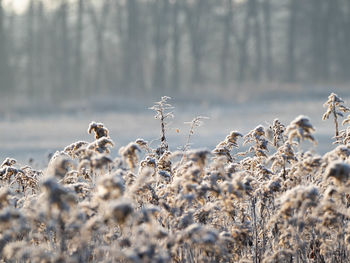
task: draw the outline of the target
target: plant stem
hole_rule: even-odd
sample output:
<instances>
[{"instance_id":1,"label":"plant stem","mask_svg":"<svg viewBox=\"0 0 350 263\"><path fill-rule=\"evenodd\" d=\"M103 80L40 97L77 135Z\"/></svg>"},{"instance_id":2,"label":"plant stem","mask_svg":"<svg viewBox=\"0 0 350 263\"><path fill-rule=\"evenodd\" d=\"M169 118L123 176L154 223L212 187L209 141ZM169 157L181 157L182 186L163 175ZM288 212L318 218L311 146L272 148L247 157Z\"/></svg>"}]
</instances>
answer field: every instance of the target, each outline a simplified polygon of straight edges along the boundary
<instances>
[{"instance_id":1,"label":"plant stem","mask_svg":"<svg viewBox=\"0 0 350 263\"><path fill-rule=\"evenodd\" d=\"M335 128L335 136L337 137L339 135L338 126L337 116L336 112L335 103L335 98L333 98L332 109L333 114L334 118Z\"/></svg>"}]
</instances>

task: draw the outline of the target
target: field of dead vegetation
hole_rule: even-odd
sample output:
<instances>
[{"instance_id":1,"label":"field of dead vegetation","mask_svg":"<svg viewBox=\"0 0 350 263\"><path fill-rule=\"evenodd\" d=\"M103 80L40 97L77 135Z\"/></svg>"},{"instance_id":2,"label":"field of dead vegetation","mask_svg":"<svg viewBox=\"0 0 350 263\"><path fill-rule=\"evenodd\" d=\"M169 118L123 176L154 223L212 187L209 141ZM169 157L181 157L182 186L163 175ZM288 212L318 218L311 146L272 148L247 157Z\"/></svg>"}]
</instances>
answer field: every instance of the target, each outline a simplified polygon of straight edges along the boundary
<instances>
[{"instance_id":1,"label":"field of dead vegetation","mask_svg":"<svg viewBox=\"0 0 350 263\"><path fill-rule=\"evenodd\" d=\"M347 262L350 255L350 123L350 104L332 92L324 103L306 105L304 101L294 106L299 110L289 111L288 103L269 104L257 114L256 108L247 106L224 111L220 109L205 111L189 120L170 104L177 104L168 97L163 97L144 114L118 113L122 121L116 121L113 114L105 113L104 117L95 121L88 120L81 128L82 119L47 120L36 127L34 119L23 119L19 122L1 120L1 140L3 160L0 167L0 262L255 262ZM61 137L62 148L51 155L48 163L32 160L24 165L24 154L17 160L12 157L26 149L55 149L58 142L50 144L50 139ZM18 130L31 127L23 140L12 140ZM70 136L62 136L63 130L57 129L57 123L65 123L65 131L71 130ZM80 128L81 136L74 141L66 142L67 138L76 137ZM264 119L271 117L271 109L278 115L273 119ZM176 116L183 124L171 123ZM299 111L310 112L308 118ZM145 129L139 128L140 123L145 125Z\"/></svg>"}]
</instances>

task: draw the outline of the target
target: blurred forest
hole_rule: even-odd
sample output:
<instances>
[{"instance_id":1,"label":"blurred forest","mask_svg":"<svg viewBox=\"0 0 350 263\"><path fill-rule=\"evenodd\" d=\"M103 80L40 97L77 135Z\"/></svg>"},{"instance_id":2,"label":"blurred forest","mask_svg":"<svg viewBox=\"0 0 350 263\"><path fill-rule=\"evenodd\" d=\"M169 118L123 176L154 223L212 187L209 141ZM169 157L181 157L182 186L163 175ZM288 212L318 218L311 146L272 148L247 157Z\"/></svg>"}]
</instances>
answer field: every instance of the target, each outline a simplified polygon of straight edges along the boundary
<instances>
[{"instance_id":1,"label":"blurred forest","mask_svg":"<svg viewBox=\"0 0 350 263\"><path fill-rule=\"evenodd\" d=\"M121 0L30 0L26 11L22 13L15 12L10 6L5 8L0 0L0 89L2 98L23 97L58 102L68 98L75 99L99 96L140 96L149 93L162 95L169 94L185 94L191 91L223 91L254 83L334 83L339 84L348 83L350 79L350 0Z\"/></svg>"}]
</instances>

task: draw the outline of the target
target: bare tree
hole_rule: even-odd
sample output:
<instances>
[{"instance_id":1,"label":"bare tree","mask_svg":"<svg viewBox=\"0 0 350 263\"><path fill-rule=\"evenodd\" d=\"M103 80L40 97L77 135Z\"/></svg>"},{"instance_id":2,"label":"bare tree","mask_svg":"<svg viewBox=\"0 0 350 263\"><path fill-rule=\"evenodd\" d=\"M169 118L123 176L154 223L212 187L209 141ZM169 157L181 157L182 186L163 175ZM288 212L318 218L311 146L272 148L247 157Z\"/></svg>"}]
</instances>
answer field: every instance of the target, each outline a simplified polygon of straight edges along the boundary
<instances>
[{"instance_id":1,"label":"bare tree","mask_svg":"<svg viewBox=\"0 0 350 263\"><path fill-rule=\"evenodd\" d=\"M350 5L349 1L343 0L339 0L335 1L332 1L332 5L334 9L335 15L334 14L336 26L335 29L335 43L337 69L337 77L343 81L350 81L350 62L349 47L350 35L349 31L350 21Z\"/></svg>"},{"instance_id":2,"label":"bare tree","mask_svg":"<svg viewBox=\"0 0 350 263\"><path fill-rule=\"evenodd\" d=\"M35 92L36 96L40 92L43 96L40 97L49 97L49 93L51 92L51 88L47 84L48 75L52 72L48 72L47 65L47 61L46 56L48 52L47 44L47 40L46 33L47 29L45 12L43 2L41 1L37 1L36 8L36 38L34 49L36 61L35 70L35 75L36 81Z\"/></svg>"},{"instance_id":3,"label":"bare tree","mask_svg":"<svg viewBox=\"0 0 350 263\"><path fill-rule=\"evenodd\" d=\"M11 65L10 66L7 50L7 45L9 44L7 41L7 35L4 26L4 16L5 18L4 11L2 5L2 0L0 0L0 79L1 81L0 86L2 91L6 93L12 92L14 87L12 72Z\"/></svg>"},{"instance_id":4,"label":"bare tree","mask_svg":"<svg viewBox=\"0 0 350 263\"><path fill-rule=\"evenodd\" d=\"M34 88L35 84L35 76L34 72L35 68L35 59L34 48L35 44L34 29L34 14L35 16L34 9L34 1L30 0L27 15L27 24L26 22L27 30L26 46L27 60L26 71L27 75L27 90L28 94L31 98L35 96Z\"/></svg>"},{"instance_id":5,"label":"bare tree","mask_svg":"<svg viewBox=\"0 0 350 263\"><path fill-rule=\"evenodd\" d=\"M228 82L228 62L230 59L230 49L231 45L230 41L232 33L233 6L232 1L233 0L225 0L224 3L224 10L227 12L224 14L223 21L223 27L224 25L223 34L223 40L221 56L221 66L220 70L221 74L221 83L223 86L227 86Z\"/></svg>"},{"instance_id":6,"label":"bare tree","mask_svg":"<svg viewBox=\"0 0 350 263\"><path fill-rule=\"evenodd\" d=\"M172 66L171 87L173 91L179 91L181 79L180 68L180 51L181 33L181 29L179 23L179 18L182 5L182 0L174 0L172 6L172 15L171 13L172 21Z\"/></svg>"},{"instance_id":7,"label":"bare tree","mask_svg":"<svg viewBox=\"0 0 350 263\"><path fill-rule=\"evenodd\" d=\"M237 32L234 32L236 40L237 40L238 44L238 51L239 55L238 64L237 81L240 83L245 81L248 64L249 56L247 48L249 38L251 30L251 24L250 26L251 17L253 16L252 11L251 4L251 0L249 0L247 4L246 5L246 10L244 18L243 27L243 31L240 37Z\"/></svg>"},{"instance_id":8,"label":"bare tree","mask_svg":"<svg viewBox=\"0 0 350 263\"><path fill-rule=\"evenodd\" d=\"M59 82L58 90L60 95L65 97L67 94L71 93L71 74L70 43L68 23L68 12L69 6L66 0L62 0L58 10L58 18L57 16L58 24L58 37L59 43L58 57L59 73L58 75L59 79L58 84Z\"/></svg>"},{"instance_id":9,"label":"bare tree","mask_svg":"<svg viewBox=\"0 0 350 263\"><path fill-rule=\"evenodd\" d=\"M287 59L286 63L287 67L287 82L295 82L296 80L296 61L295 57L296 39L296 28L297 30L296 24L297 20L298 4L298 0L289 0L289 13L287 37L288 41L287 46Z\"/></svg>"},{"instance_id":10,"label":"bare tree","mask_svg":"<svg viewBox=\"0 0 350 263\"><path fill-rule=\"evenodd\" d=\"M78 0L77 3L77 16L75 32L75 46L74 77L74 85L78 92L82 95L84 95L85 89L81 82L82 78L82 66L83 56L82 52L83 34L83 30L84 8L84 0Z\"/></svg>"},{"instance_id":11,"label":"bare tree","mask_svg":"<svg viewBox=\"0 0 350 263\"><path fill-rule=\"evenodd\" d=\"M263 10L264 26L264 30L265 50L265 60L264 67L266 71L266 76L268 81L272 81L273 79L273 62L272 49L273 49L272 45L273 41L272 40L271 19L271 0L264 0L263 5Z\"/></svg>"},{"instance_id":12,"label":"bare tree","mask_svg":"<svg viewBox=\"0 0 350 263\"><path fill-rule=\"evenodd\" d=\"M155 61L153 75L153 86L154 90L158 91L166 89L166 76L167 72L165 66L166 66L166 62L167 44L169 36L168 35L168 28L169 20L168 22L169 10L169 0L155 0L153 4L153 21L154 33L153 42L155 50Z\"/></svg>"},{"instance_id":13,"label":"bare tree","mask_svg":"<svg viewBox=\"0 0 350 263\"><path fill-rule=\"evenodd\" d=\"M89 11L91 22L93 26L95 37L95 43L96 47L95 56L96 54L95 63L95 77L93 90L101 87L105 87L106 82L105 84L102 80L102 74L104 71L104 63L105 57L104 59L105 54L104 47L104 36L106 29L106 25L108 17L110 13L111 7L111 0L104 0L102 7L102 10L100 15L97 14L96 8L89 2Z\"/></svg>"},{"instance_id":14,"label":"bare tree","mask_svg":"<svg viewBox=\"0 0 350 263\"><path fill-rule=\"evenodd\" d=\"M139 3L135 0L126 0L127 18L127 32L125 40L123 43L123 53L124 57L123 62L123 77L122 86L129 92L133 92L136 88L140 90L144 90L144 76L143 63L142 52L141 50L143 46L141 35L140 16Z\"/></svg>"},{"instance_id":15,"label":"bare tree","mask_svg":"<svg viewBox=\"0 0 350 263\"><path fill-rule=\"evenodd\" d=\"M189 1L185 7L188 28L189 32L190 40L190 48L192 56L192 84L200 84L203 79L202 71L201 67L203 56L204 48L206 40L206 27L208 21L205 16L209 6L207 0L197 0L193 1Z\"/></svg>"},{"instance_id":16,"label":"bare tree","mask_svg":"<svg viewBox=\"0 0 350 263\"><path fill-rule=\"evenodd\" d=\"M253 10L251 11L254 23L254 34L255 54L255 59L253 75L253 79L257 82L259 81L261 76L262 62L262 55L261 32L260 23L261 25L260 16L260 9L259 2L256 0L250 0L249 2L251 6L249 7Z\"/></svg>"}]
</instances>

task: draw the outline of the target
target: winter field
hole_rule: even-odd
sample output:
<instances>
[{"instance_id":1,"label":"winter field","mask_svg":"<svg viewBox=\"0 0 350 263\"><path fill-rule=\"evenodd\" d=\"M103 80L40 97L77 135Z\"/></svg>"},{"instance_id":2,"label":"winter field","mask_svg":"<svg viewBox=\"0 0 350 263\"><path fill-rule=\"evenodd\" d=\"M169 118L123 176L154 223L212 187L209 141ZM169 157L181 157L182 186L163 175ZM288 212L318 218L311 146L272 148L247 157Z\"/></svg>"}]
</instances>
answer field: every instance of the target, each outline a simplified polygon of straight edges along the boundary
<instances>
[{"instance_id":1,"label":"winter field","mask_svg":"<svg viewBox=\"0 0 350 263\"><path fill-rule=\"evenodd\" d=\"M84 106L53 112L45 110L27 113L23 110L19 112L0 118L0 159L11 156L24 163L32 158L41 166L48 161L48 155L62 149L69 144L78 140L88 140L89 136L86 131L87 125L92 121L102 122L109 128L112 138L116 145L113 155L117 153L118 148L138 138L142 138L150 141L159 139L160 133L159 124L153 117L153 112L147 108L152 106L152 101L148 105L144 102L120 100L116 102L107 101L107 107L94 105L90 108ZM192 139L192 148L207 148L211 150L232 130L237 130L244 134L259 125L268 126L277 118L286 125L297 116L302 114L308 116L316 129L315 136L319 145L310 149L320 153L325 153L331 145L334 134L331 121L322 121L321 118L324 111L323 104L327 93L323 91L322 95L314 96L295 95L291 97L254 99L253 103L241 102L208 103L204 100L192 102L178 101L175 97L170 101L174 107L174 118L168 126L168 134L170 147L174 150L178 147L182 147L186 140L189 128L184 122L190 122L195 116L205 116L209 118L203 121L203 126L197 129ZM344 101L350 101L350 97L343 96ZM154 145L160 142L155 141Z\"/></svg>"},{"instance_id":2,"label":"winter field","mask_svg":"<svg viewBox=\"0 0 350 263\"><path fill-rule=\"evenodd\" d=\"M0 261L9 262L207 262L262 262L267 263L290 262L347 262L350 255L350 168L349 131L343 130L342 121L346 127L350 122L350 109L346 103L350 97L340 97L333 93L325 97L275 99L218 104L177 102L166 97L155 103L151 109L137 102L121 101L119 106L108 107L106 100L101 109L95 106L90 109L65 108L60 114L47 111L38 117L20 110L2 119L0 124L1 144L0 191ZM337 129L337 145L333 145L331 138ZM335 128L334 117L340 128Z\"/></svg>"}]
</instances>

